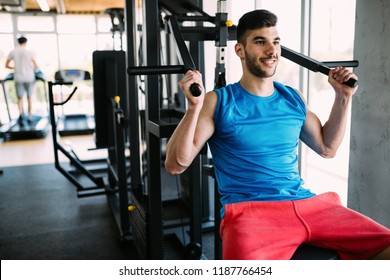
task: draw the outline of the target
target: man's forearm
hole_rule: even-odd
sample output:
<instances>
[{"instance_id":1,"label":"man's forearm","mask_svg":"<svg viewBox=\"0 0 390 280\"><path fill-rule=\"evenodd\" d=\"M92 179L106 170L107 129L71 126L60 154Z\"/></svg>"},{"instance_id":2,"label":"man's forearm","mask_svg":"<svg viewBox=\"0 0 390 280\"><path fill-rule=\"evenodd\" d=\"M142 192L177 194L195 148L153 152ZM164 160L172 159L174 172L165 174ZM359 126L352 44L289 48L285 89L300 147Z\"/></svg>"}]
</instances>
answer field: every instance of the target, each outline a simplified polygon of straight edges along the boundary
<instances>
[{"instance_id":1,"label":"man's forearm","mask_svg":"<svg viewBox=\"0 0 390 280\"><path fill-rule=\"evenodd\" d=\"M324 142L328 150L328 153L334 156L340 145L341 144L345 134L348 115L350 104L352 97L350 96L344 96L336 94L335 100L328 120L323 128Z\"/></svg>"}]
</instances>

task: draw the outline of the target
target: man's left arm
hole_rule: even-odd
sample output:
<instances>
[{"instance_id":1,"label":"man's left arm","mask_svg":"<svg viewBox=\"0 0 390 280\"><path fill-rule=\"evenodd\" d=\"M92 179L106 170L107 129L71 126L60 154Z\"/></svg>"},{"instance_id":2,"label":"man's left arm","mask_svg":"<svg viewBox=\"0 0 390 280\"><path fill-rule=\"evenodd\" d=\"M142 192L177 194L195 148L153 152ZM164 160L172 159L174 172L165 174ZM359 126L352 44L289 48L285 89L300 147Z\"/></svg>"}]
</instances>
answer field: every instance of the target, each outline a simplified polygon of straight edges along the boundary
<instances>
[{"instance_id":1,"label":"man's left arm","mask_svg":"<svg viewBox=\"0 0 390 280\"><path fill-rule=\"evenodd\" d=\"M323 157L328 158L334 157L343 139L345 133L349 109L352 97L356 92L358 87L352 88L347 85L342 84L352 78L357 80L357 76L344 67L337 67L337 68L330 70L328 80L335 92L335 99L328 120L323 126L318 117L313 112L308 109L305 123L300 136L301 140L305 143L317 153Z\"/></svg>"}]
</instances>

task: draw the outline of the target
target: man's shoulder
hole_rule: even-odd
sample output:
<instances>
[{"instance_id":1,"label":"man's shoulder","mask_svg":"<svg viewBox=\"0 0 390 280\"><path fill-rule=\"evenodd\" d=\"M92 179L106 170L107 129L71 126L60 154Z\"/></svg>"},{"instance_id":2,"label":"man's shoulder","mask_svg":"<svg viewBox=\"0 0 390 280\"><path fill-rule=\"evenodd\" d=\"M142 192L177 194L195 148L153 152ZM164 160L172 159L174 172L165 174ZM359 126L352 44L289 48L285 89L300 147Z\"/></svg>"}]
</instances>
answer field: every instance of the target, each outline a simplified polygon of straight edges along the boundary
<instances>
[{"instance_id":1,"label":"man's shoulder","mask_svg":"<svg viewBox=\"0 0 390 280\"><path fill-rule=\"evenodd\" d=\"M215 88L213 91L217 93L217 94L222 93L228 92L231 93L238 91L239 91L239 83L238 82L234 83L228 84L224 86L219 88Z\"/></svg>"},{"instance_id":2,"label":"man's shoulder","mask_svg":"<svg viewBox=\"0 0 390 280\"><path fill-rule=\"evenodd\" d=\"M277 89L288 91L292 91L290 90L296 91L293 87L283 83L277 81L273 81L274 85Z\"/></svg>"}]
</instances>

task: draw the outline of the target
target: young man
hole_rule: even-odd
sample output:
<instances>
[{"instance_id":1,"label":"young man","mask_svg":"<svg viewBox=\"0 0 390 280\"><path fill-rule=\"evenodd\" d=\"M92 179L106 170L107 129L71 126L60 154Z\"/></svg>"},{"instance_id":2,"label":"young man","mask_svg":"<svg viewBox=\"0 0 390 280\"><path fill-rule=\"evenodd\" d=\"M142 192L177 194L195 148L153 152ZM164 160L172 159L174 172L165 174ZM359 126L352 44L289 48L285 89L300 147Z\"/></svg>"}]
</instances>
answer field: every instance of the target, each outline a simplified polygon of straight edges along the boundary
<instances>
[{"instance_id":1,"label":"young man","mask_svg":"<svg viewBox=\"0 0 390 280\"><path fill-rule=\"evenodd\" d=\"M366 217L341 205L338 195L332 192L316 195L304 187L298 171L297 151L299 139L323 157L330 158L334 156L344 136L349 104L357 89L342 84L349 79L357 77L345 68L338 67L330 71L328 80L335 92L335 100L328 121L322 126L317 116L306 107L302 94L294 89L276 82L272 79L277 67L281 53L280 40L276 26L277 17L267 10L256 10L243 15L237 27L237 43L234 50L242 63L243 72L241 81L196 97L192 96L189 90L190 85L196 81L204 91L200 72L189 71L179 83L188 101L188 110L167 144L166 169L170 174L181 174L208 141L211 151L222 204L221 214L223 218L220 229L223 245L223 259L290 259L299 245L305 243L336 250L341 259L351 259L390 258L390 230Z\"/></svg>"},{"instance_id":2,"label":"young man","mask_svg":"<svg viewBox=\"0 0 390 280\"><path fill-rule=\"evenodd\" d=\"M19 124L23 126L23 116L24 112L23 107L23 97L25 92L27 93L28 109L28 121L31 122L32 97L35 80L35 72L38 68L36 61L32 52L26 49L27 41L27 37L22 36L17 39L18 41L18 46L13 50L9 54L6 61L5 67L14 70L14 79L18 101L18 107L20 115L19 120ZM12 66L11 61L14 61Z\"/></svg>"}]
</instances>

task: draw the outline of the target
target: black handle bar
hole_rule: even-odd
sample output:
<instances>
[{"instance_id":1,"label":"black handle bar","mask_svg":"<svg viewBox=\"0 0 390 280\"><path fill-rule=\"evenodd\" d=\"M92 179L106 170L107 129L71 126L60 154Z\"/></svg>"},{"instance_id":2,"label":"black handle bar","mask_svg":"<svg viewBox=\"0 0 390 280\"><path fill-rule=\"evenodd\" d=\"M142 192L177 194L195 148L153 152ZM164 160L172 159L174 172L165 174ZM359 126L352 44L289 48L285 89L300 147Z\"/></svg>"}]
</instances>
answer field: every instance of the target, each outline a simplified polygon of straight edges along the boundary
<instances>
[{"instance_id":1,"label":"black handle bar","mask_svg":"<svg viewBox=\"0 0 390 280\"><path fill-rule=\"evenodd\" d=\"M185 73L190 70L194 70L183 65L168 65L166 66L150 66L128 67L126 72L130 75L148 75L169 74L174 74ZM202 92L199 85L200 84L194 83L190 86L190 90L193 96L200 96Z\"/></svg>"},{"instance_id":2,"label":"black handle bar","mask_svg":"<svg viewBox=\"0 0 390 280\"><path fill-rule=\"evenodd\" d=\"M309 57L294 51L286 47L282 46L282 50L281 55L286 58L312 71L316 72L320 72L326 75L329 75L330 68L324 63L320 62ZM347 81L343 83L351 87L355 87L358 85L358 81L353 78L351 78ZM354 61L353 65L356 65L356 61Z\"/></svg>"}]
</instances>

